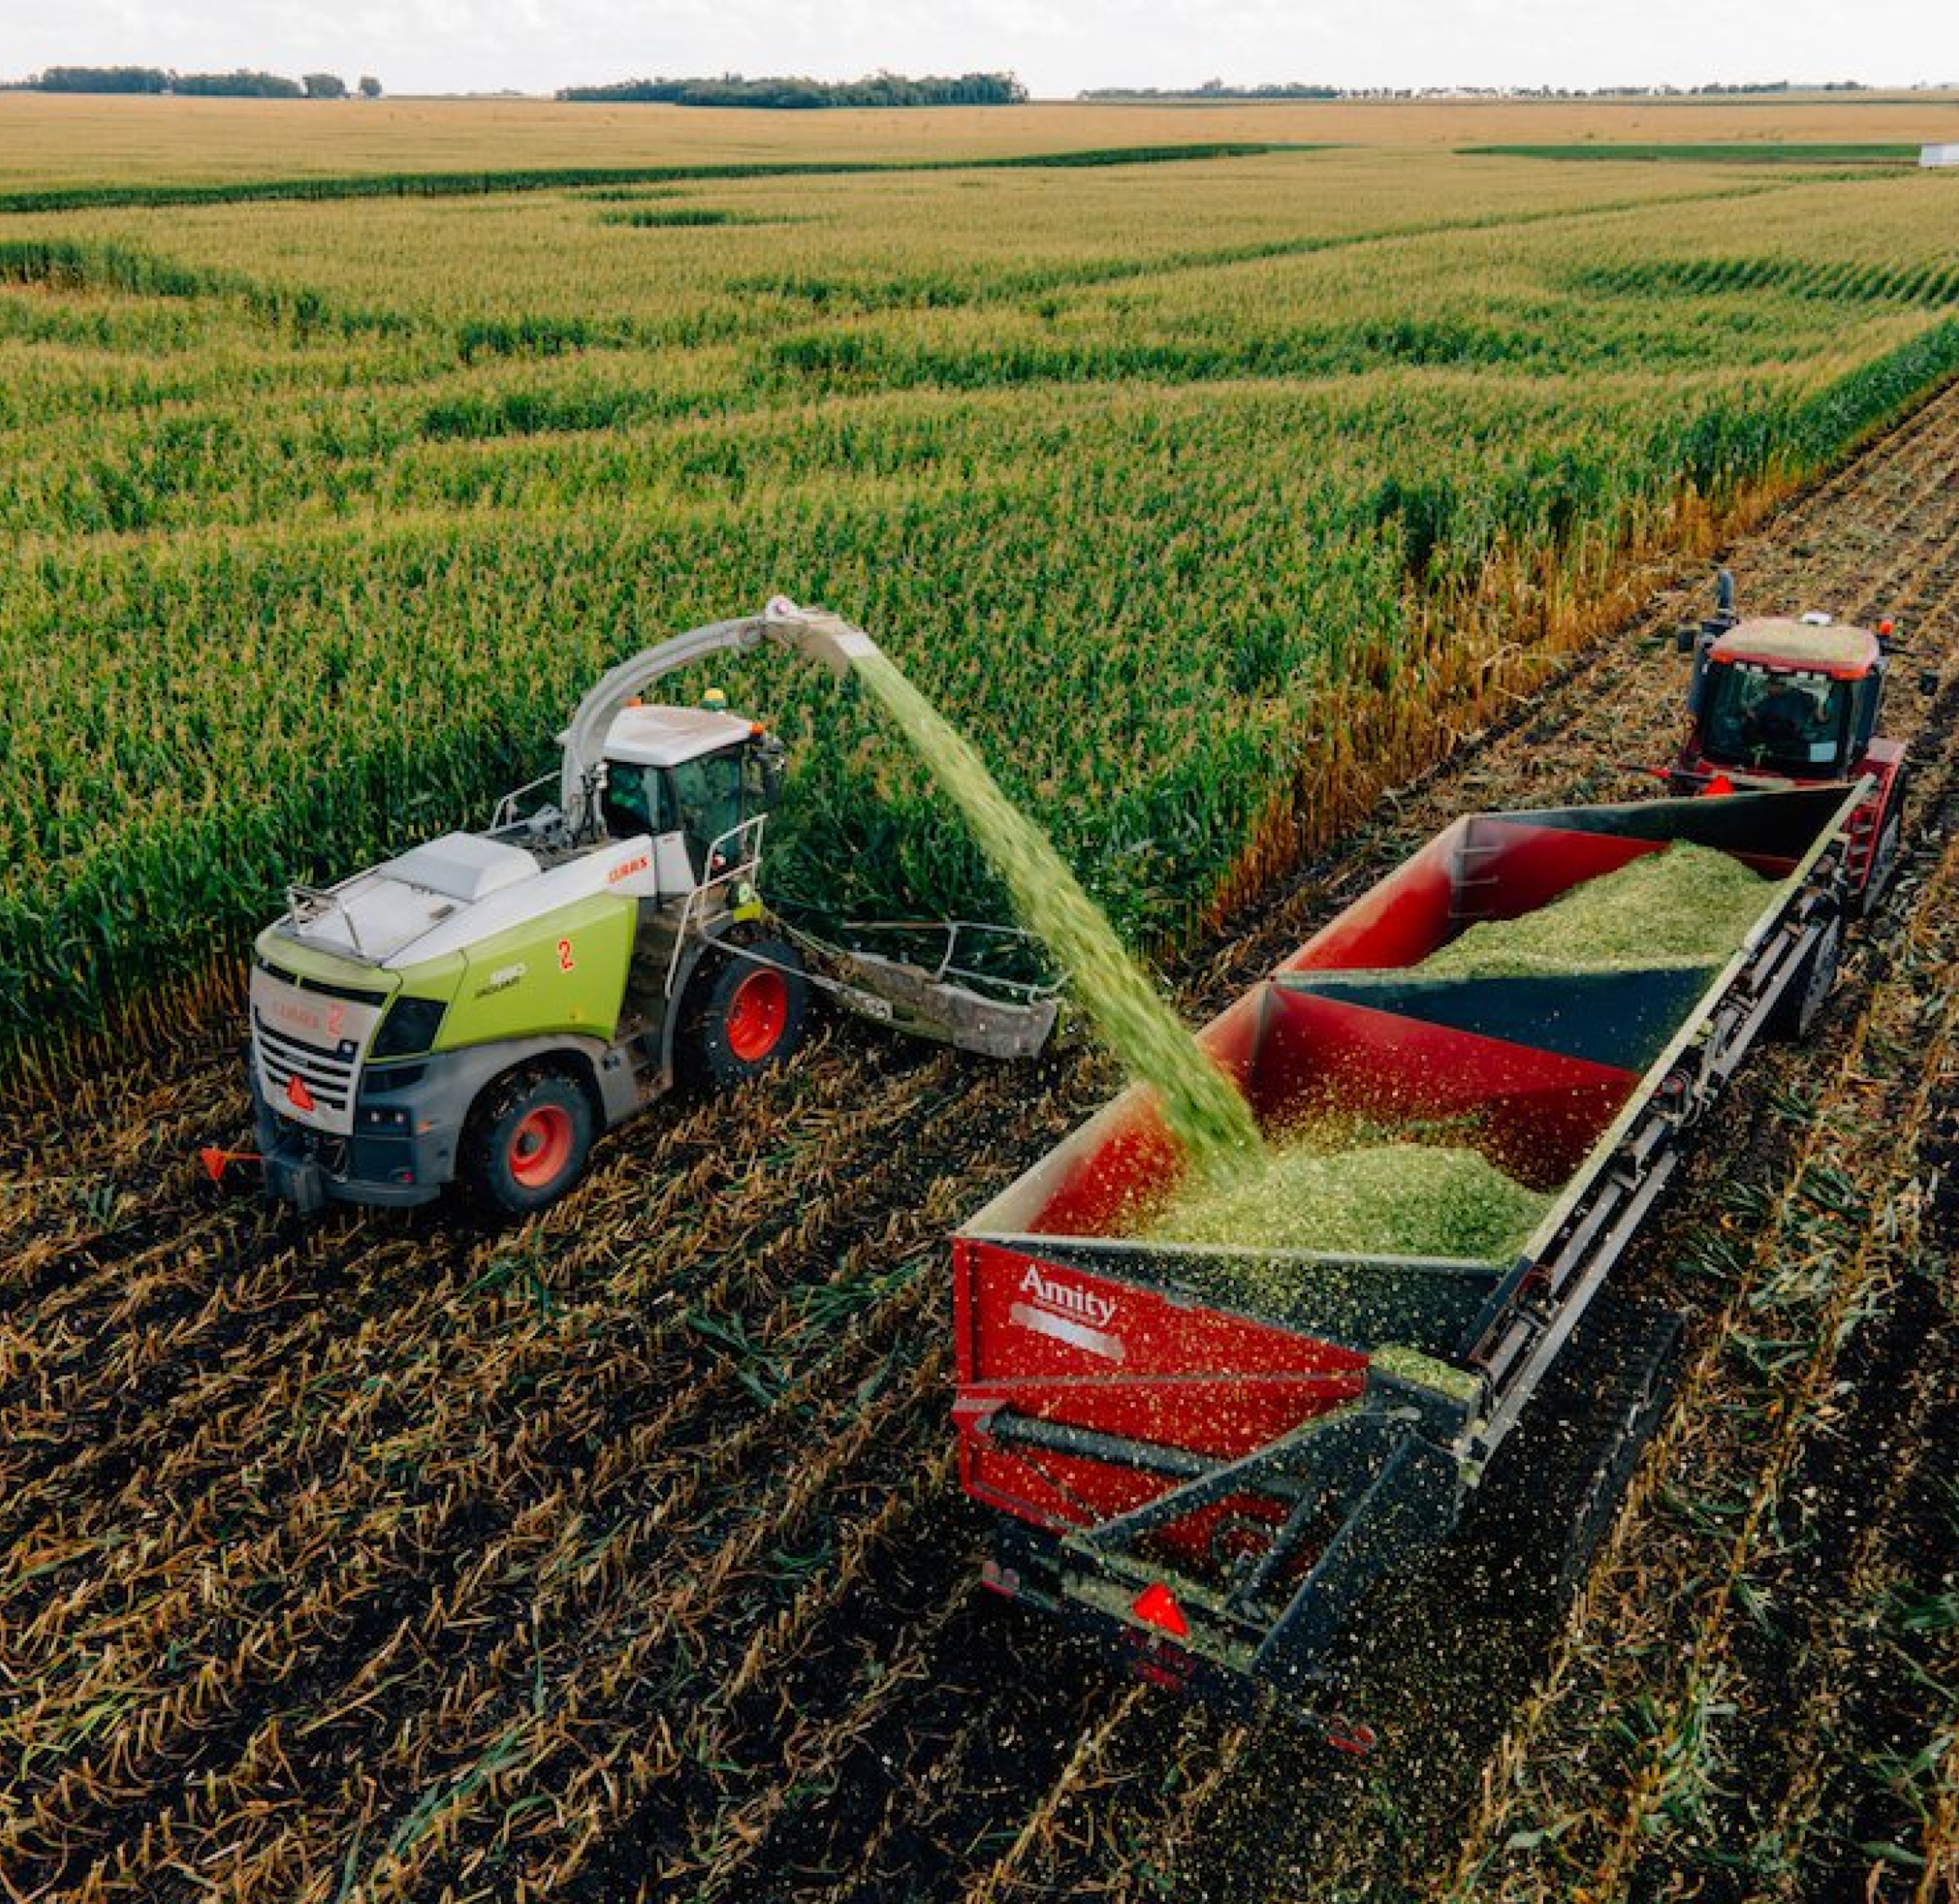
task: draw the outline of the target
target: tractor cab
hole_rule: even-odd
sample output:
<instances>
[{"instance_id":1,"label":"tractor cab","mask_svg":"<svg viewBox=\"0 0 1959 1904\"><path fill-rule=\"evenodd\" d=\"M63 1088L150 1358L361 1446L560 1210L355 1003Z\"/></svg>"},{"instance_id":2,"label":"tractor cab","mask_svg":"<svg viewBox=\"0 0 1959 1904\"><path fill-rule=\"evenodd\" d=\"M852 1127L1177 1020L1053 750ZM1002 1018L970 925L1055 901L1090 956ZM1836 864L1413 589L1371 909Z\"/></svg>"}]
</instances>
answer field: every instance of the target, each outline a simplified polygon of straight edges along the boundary
<instances>
[{"instance_id":1,"label":"tractor cab","mask_svg":"<svg viewBox=\"0 0 1959 1904\"><path fill-rule=\"evenodd\" d=\"M626 707L614 717L605 737L598 812L605 834L615 840L652 836L654 877L662 901L684 897L756 859L764 823L779 787L781 747L760 725L716 708L641 706Z\"/></svg>"},{"instance_id":2,"label":"tractor cab","mask_svg":"<svg viewBox=\"0 0 1959 1904\"><path fill-rule=\"evenodd\" d=\"M1722 570L1716 615L1679 631L1679 648L1694 657L1688 700L1691 726L1673 766L1659 775L1675 793L1722 795L1808 784L1864 781L1868 789L1847 830L1847 863L1859 907L1868 912L1887 892L1901 852L1907 770L1907 744L1879 731L1882 696L1896 642L1891 620L1881 621L1875 630L1836 623L1826 614L1742 619L1735 613L1733 578ZM1922 691L1936 688L1937 674L1927 670L1919 680Z\"/></svg>"},{"instance_id":3,"label":"tractor cab","mask_svg":"<svg viewBox=\"0 0 1959 1904\"><path fill-rule=\"evenodd\" d=\"M1688 703L1694 722L1676 773L1682 781L1704 782L1713 776L1799 783L1848 779L1864 771L1878 722L1888 657L1881 638L1865 629L1811 619L1755 619L1703 629L1697 642Z\"/></svg>"}]
</instances>

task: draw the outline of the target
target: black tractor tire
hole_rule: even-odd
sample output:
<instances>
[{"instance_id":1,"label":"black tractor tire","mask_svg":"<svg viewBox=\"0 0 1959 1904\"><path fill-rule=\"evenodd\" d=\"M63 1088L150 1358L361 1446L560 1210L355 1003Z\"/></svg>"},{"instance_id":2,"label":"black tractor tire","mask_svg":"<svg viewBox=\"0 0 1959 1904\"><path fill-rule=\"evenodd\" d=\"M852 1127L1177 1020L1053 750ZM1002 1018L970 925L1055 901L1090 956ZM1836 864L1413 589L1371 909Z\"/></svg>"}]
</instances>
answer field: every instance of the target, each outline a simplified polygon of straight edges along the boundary
<instances>
[{"instance_id":1,"label":"black tractor tire","mask_svg":"<svg viewBox=\"0 0 1959 1904\"><path fill-rule=\"evenodd\" d=\"M1892 887L1902 854L1903 831L1903 804L1901 797L1896 797L1879 828L1864 887L1858 901L1860 917L1869 918L1881 909Z\"/></svg>"},{"instance_id":2,"label":"black tractor tire","mask_svg":"<svg viewBox=\"0 0 1959 1904\"><path fill-rule=\"evenodd\" d=\"M690 1076L716 1089L732 1088L760 1074L788 1058L802 1044L808 1012L809 989L800 955L793 946L780 939L765 938L749 944L732 945L703 960L688 988L689 1002L679 1038L682 1067Z\"/></svg>"},{"instance_id":3,"label":"black tractor tire","mask_svg":"<svg viewBox=\"0 0 1959 1904\"><path fill-rule=\"evenodd\" d=\"M1766 1028L1769 1036L1780 1042L1800 1042L1807 1041L1823 1011L1837 977L1842 950L1844 922L1840 915L1831 918L1801 969L1794 976L1771 1012Z\"/></svg>"},{"instance_id":4,"label":"black tractor tire","mask_svg":"<svg viewBox=\"0 0 1959 1904\"><path fill-rule=\"evenodd\" d=\"M577 1081L560 1070L526 1068L498 1080L487 1089L471 1112L459 1160L459 1175L471 1199L494 1214L515 1217L541 1210L565 1194L583 1175L595 1134L597 1119L591 1100Z\"/></svg>"}]
</instances>

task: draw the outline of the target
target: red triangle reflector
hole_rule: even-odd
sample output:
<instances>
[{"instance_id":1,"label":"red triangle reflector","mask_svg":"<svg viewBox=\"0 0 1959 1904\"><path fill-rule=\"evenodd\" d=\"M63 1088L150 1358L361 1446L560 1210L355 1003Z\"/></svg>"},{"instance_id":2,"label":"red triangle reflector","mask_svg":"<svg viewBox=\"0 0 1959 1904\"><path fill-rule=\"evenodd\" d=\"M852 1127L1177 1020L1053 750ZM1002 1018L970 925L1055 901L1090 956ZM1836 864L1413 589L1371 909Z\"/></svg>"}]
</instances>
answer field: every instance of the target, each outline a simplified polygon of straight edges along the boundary
<instances>
[{"instance_id":1,"label":"red triangle reflector","mask_svg":"<svg viewBox=\"0 0 1959 1904\"><path fill-rule=\"evenodd\" d=\"M1716 774L1706 784L1703 791L1706 795L1717 797L1723 797L1733 794L1735 790L1734 784L1725 774Z\"/></svg>"},{"instance_id":2,"label":"red triangle reflector","mask_svg":"<svg viewBox=\"0 0 1959 1904\"><path fill-rule=\"evenodd\" d=\"M1180 1641L1188 1637L1189 1630L1187 1620L1169 1588L1160 1582L1145 1589L1132 1602L1132 1612L1139 1621Z\"/></svg>"},{"instance_id":3,"label":"red triangle reflector","mask_svg":"<svg viewBox=\"0 0 1959 1904\"><path fill-rule=\"evenodd\" d=\"M315 1100L303 1077L295 1073L290 1078L284 1093L290 1103L297 1109L303 1112L312 1112L315 1107Z\"/></svg>"}]
</instances>

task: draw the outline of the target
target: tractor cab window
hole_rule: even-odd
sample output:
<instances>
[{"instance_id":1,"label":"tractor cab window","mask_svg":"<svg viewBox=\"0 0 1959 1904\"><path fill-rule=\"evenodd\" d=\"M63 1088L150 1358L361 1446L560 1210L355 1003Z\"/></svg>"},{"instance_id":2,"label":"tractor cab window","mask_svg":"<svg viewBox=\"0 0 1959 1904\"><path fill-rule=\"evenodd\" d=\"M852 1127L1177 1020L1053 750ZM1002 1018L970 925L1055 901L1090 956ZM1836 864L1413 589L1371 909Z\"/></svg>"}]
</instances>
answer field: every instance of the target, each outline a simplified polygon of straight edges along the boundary
<instances>
[{"instance_id":1,"label":"tractor cab window","mask_svg":"<svg viewBox=\"0 0 1959 1904\"><path fill-rule=\"evenodd\" d=\"M666 770L668 787L697 880L706 880L725 870L725 865L710 862L710 856L719 842L723 857L738 851L734 842L724 842L723 836L740 825L745 817L745 748L737 747L680 763Z\"/></svg>"},{"instance_id":2,"label":"tractor cab window","mask_svg":"<svg viewBox=\"0 0 1959 1904\"><path fill-rule=\"evenodd\" d=\"M1703 735L1708 757L1718 763L1744 766L1798 778L1813 778L1839 770L1843 762L1852 707L1852 685L1818 673L1767 668L1738 662L1710 671Z\"/></svg>"},{"instance_id":3,"label":"tractor cab window","mask_svg":"<svg viewBox=\"0 0 1959 1904\"><path fill-rule=\"evenodd\" d=\"M659 770L633 763L608 760L601 802L602 814L608 836L622 839L643 834L659 835L674 830L679 823L675 819L665 777Z\"/></svg>"}]
</instances>

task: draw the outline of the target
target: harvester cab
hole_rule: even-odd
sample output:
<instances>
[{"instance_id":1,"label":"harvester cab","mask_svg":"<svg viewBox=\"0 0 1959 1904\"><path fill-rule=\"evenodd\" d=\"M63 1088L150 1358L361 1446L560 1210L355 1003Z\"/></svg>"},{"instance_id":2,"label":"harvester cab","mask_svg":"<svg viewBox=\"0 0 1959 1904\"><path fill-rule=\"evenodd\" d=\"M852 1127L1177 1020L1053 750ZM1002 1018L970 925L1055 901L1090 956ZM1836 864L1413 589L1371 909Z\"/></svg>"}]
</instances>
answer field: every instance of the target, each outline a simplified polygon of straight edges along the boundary
<instances>
[{"instance_id":1,"label":"harvester cab","mask_svg":"<svg viewBox=\"0 0 1959 1904\"><path fill-rule=\"evenodd\" d=\"M591 809L599 832L616 841L651 837L653 875L662 900L681 898L725 874L748 830L759 830L779 787L782 750L762 727L714 709L644 706L626 709L615 717L606 735Z\"/></svg>"},{"instance_id":2,"label":"harvester cab","mask_svg":"<svg viewBox=\"0 0 1959 1904\"><path fill-rule=\"evenodd\" d=\"M1756 791L1867 780L1869 795L1852 820L1849 869L1853 893L1865 912L1879 903L1894 872L1901 843L1907 766L1905 744L1881 736L1878 724L1895 633L1888 620L1873 630L1812 612L1798 617L1741 618L1735 611L1732 577L1722 571L1716 614L1681 633L1680 646L1694 658L1687 700L1691 724L1680 754L1665 776L1675 792Z\"/></svg>"},{"instance_id":3,"label":"harvester cab","mask_svg":"<svg viewBox=\"0 0 1959 1904\"><path fill-rule=\"evenodd\" d=\"M768 911L760 892L765 830L782 782L783 747L761 724L733 714L716 692L692 706L651 703L645 692L669 671L713 655L776 645L844 674L875 646L838 617L777 598L761 614L710 625L641 651L594 684L562 735L559 770L505 797L484 831L450 833L326 889L291 887L287 913L259 935L252 979L249 1077L268 1195L310 1214L332 1202L416 1205L459 1179L494 1210L517 1214L551 1203L579 1179L595 1138L691 1078L715 1089L735 1086L786 1059L799 1043L812 989L881 1026L999 1058L1033 1055L1045 1045L1057 1014L1051 985L998 976L997 942L1026 938L1009 928L963 924L900 928L905 954L926 934L936 951L926 962L821 941ZM219 1175L227 1154L211 1151L206 1165Z\"/></svg>"}]
</instances>

